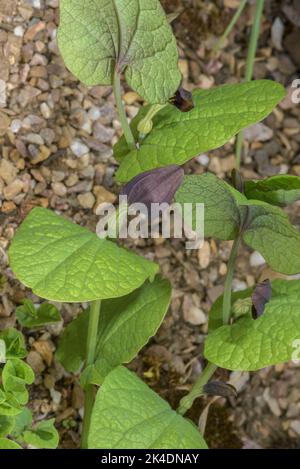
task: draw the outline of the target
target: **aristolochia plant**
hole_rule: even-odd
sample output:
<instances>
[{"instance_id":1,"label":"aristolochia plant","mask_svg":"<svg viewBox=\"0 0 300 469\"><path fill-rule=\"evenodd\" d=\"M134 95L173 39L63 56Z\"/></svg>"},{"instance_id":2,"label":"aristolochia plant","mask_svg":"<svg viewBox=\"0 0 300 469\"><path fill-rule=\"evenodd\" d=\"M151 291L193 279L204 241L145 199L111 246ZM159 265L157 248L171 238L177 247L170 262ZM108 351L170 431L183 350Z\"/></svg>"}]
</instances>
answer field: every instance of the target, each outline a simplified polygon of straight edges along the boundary
<instances>
[{"instance_id":1,"label":"aristolochia plant","mask_svg":"<svg viewBox=\"0 0 300 469\"><path fill-rule=\"evenodd\" d=\"M190 392L181 401L177 412L122 365L131 361L158 329L167 311L171 295L171 284L159 276L156 264L122 248L109 239L101 239L95 234L46 209L34 208L21 225L11 245L9 253L11 268L18 279L38 296L52 301L89 303L89 307L64 329L57 352L57 358L69 372L81 372L81 383L85 391L85 403L82 448L207 448L203 436L192 422L183 417L196 398L206 392L208 383L218 366L230 370L255 370L291 359L295 340L300 339L300 320L299 281L278 280L257 286L252 290L232 294L232 278L238 247L242 242L261 253L273 270L286 274L300 273L300 236L280 207L300 198L300 178L289 176L276 176L263 181L247 181L244 185L238 176L233 187L210 173L182 177L178 167L202 152L212 150L222 145L243 129L265 118L285 95L282 85L265 80L222 86L209 90L195 90L191 98L179 89L181 79L177 64L177 47L167 18L158 0L61 0L60 26L58 36L59 48L67 66L77 78L87 85L112 85L124 135L114 148L114 154L120 164L116 177L119 182L131 182L123 189L131 201L162 202L175 195L177 203L205 203L205 236L233 241L224 293L212 307L204 353L208 364ZM120 83L121 77L147 102L129 127L122 102ZM10 395L0 393L0 415L4 407L17 415L16 393L10 388ZM32 317L25 316L29 327L38 323L38 313ZM155 185L151 184L151 169L171 167L154 174Z\"/></svg>"}]
</instances>

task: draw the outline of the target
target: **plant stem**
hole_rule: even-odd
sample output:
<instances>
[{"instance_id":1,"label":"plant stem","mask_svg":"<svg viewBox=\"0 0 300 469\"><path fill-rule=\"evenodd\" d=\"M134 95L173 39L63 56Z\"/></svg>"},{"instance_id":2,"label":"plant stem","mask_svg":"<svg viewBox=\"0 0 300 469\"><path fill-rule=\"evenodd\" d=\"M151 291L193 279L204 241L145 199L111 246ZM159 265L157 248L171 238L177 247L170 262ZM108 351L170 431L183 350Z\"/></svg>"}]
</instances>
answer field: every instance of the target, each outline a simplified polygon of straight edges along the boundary
<instances>
[{"instance_id":1,"label":"plant stem","mask_svg":"<svg viewBox=\"0 0 300 469\"><path fill-rule=\"evenodd\" d=\"M89 318L88 330L87 339L87 350L86 367L93 365L95 360L95 355L97 343L97 336L101 305L101 300L96 300L91 303ZM84 449L86 449L92 411L94 403L94 386L90 384L85 390L84 410L84 414L81 447Z\"/></svg>"},{"instance_id":2,"label":"plant stem","mask_svg":"<svg viewBox=\"0 0 300 469\"><path fill-rule=\"evenodd\" d=\"M120 75L116 70L114 74L113 84L113 88L116 104L118 110L120 121L124 134L128 147L132 150L136 149L136 145L134 137L129 124L127 118L124 107L122 101L121 92Z\"/></svg>"},{"instance_id":3,"label":"plant stem","mask_svg":"<svg viewBox=\"0 0 300 469\"><path fill-rule=\"evenodd\" d=\"M217 52L222 46L229 34L230 34L241 15L247 3L247 0L241 0L240 4L234 15L231 20L221 37L219 39L214 47L214 51Z\"/></svg>"},{"instance_id":4,"label":"plant stem","mask_svg":"<svg viewBox=\"0 0 300 469\"><path fill-rule=\"evenodd\" d=\"M181 399L177 412L182 415L183 415L190 409L193 404L194 400L203 394L203 387L211 378L217 369L218 368L215 364L208 362L205 368L201 374L196 381L193 387L189 393ZM231 251L230 256L228 263L228 269L224 288L223 305L222 311L223 313L223 321L224 325L228 324L230 319L231 305L232 284L234 268L239 245L241 239L241 235L240 233L234 241Z\"/></svg>"},{"instance_id":5,"label":"plant stem","mask_svg":"<svg viewBox=\"0 0 300 469\"><path fill-rule=\"evenodd\" d=\"M231 251L227 267L227 274L224 288L223 303L222 311L223 315L223 323L224 325L228 324L230 320L231 306L232 284L234 269L236 259L239 245L241 239L240 234L234 241Z\"/></svg>"},{"instance_id":6,"label":"plant stem","mask_svg":"<svg viewBox=\"0 0 300 469\"><path fill-rule=\"evenodd\" d=\"M181 399L177 412L182 415L183 415L192 407L194 400L200 396L203 392L203 387L210 379L216 371L218 367L212 363L209 362L201 374L196 381L191 390L188 394Z\"/></svg>"},{"instance_id":7,"label":"plant stem","mask_svg":"<svg viewBox=\"0 0 300 469\"><path fill-rule=\"evenodd\" d=\"M261 19L263 12L264 4L264 0L256 0L256 7L255 11L253 24L252 26L247 58L246 64L245 81L252 81L253 73L254 63L260 31ZM236 145L236 169L240 168L242 150L243 146L243 131L238 134Z\"/></svg>"}]
</instances>

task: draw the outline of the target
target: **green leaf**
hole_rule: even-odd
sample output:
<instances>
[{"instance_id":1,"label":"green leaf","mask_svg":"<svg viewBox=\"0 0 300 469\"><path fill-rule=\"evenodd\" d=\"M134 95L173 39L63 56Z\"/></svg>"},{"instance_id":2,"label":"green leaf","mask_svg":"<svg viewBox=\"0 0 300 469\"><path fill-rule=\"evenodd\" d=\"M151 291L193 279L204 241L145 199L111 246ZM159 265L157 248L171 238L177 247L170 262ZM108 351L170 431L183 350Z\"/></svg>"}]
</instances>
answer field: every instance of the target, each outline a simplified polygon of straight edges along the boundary
<instances>
[{"instance_id":1,"label":"green leaf","mask_svg":"<svg viewBox=\"0 0 300 469\"><path fill-rule=\"evenodd\" d=\"M220 86L209 90L196 90L193 94L195 108L187 113L182 113L174 107L168 105L154 117L153 122L154 126L152 131L143 141L138 150L129 151L123 138L114 148L115 157L121 159L121 165L117 173L118 182L125 182L142 172L156 168L173 164L181 165L203 152L215 149L223 145L241 130L265 118L283 98L285 94L285 90L280 84L266 80L259 80L246 83ZM145 115L145 110L135 118L132 127L137 138L137 129L138 121Z\"/></svg>"},{"instance_id":2,"label":"green leaf","mask_svg":"<svg viewBox=\"0 0 300 469\"><path fill-rule=\"evenodd\" d=\"M56 351L56 358L68 372L73 373L78 372L84 361L86 356L86 348L89 313L89 308L80 314L66 326L60 338L57 350Z\"/></svg>"},{"instance_id":3,"label":"green leaf","mask_svg":"<svg viewBox=\"0 0 300 469\"><path fill-rule=\"evenodd\" d=\"M240 222L240 214L236 200L228 186L225 182L210 173L205 173L201 175L191 175L185 176L182 184L175 195L175 201L181 204L190 203L194 204L199 203L204 203L204 228L206 237L212 236L224 240L231 240L237 235Z\"/></svg>"},{"instance_id":4,"label":"green leaf","mask_svg":"<svg viewBox=\"0 0 300 469\"><path fill-rule=\"evenodd\" d=\"M0 438L0 449L5 449L3 450L12 449L22 449L22 447L20 445L13 441L6 438Z\"/></svg>"},{"instance_id":5,"label":"green leaf","mask_svg":"<svg viewBox=\"0 0 300 469\"><path fill-rule=\"evenodd\" d=\"M11 433L12 430L14 426L14 418L6 415L0 415L0 436L1 438L6 436Z\"/></svg>"},{"instance_id":6,"label":"green leaf","mask_svg":"<svg viewBox=\"0 0 300 469\"><path fill-rule=\"evenodd\" d=\"M0 389L0 415L11 416L15 416L19 414L22 410L22 407L18 401L11 393L7 392L5 393ZM3 400L1 397L3 395L5 399Z\"/></svg>"},{"instance_id":7,"label":"green leaf","mask_svg":"<svg viewBox=\"0 0 300 469\"><path fill-rule=\"evenodd\" d=\"M103 301L101 307L101 319L99 327L97 350L97 360L92 374L96 379L98 385L111 369L121 364L131 361L139 351L157 331L164 317L169 304L171 293L170 283L157 276L153 283L147 282L139 289L126 296L116 299ZM77 372L85 359L86 351L86 342L89 312L85 311L67 326L62 334L56 354L57 358L68 372Z\"/></svg>"},{"instance_id":8,"label":"green leaf","mask_svg":"<svg viewBox=\"0 0 300 469\"><path fill-rule=\"evenodd\" d=\"M54 425L55 419L51 419L47 420L43 420L36 425L34 430L29 430L24 432L23 437L24 442L33 446L40 449L56 449L58 445L59 441L59 436L57 431Z\"/></svg>"},{"instance_id":9,"label":"green leaf","mask_svg":"<svg viewBox=\"0 0 300 469\"><path fill-rule=\"evenodd\" d=\"M249 317L239 319L232 325L220 327L208 335L205 344L205 357L210 361L223 368L231 370L243 370L254 371L275 364L291 360L299 348L298 343L300 336L300 299L299 294L300 284L299 280L286 281L282 280L274 280L272 284L272 297L265 307L264 314L255 320Z\"/></svg>"},{"instance_id":10,"label":"green leaf","mask_svg":"<svg viewBox=\"0 0 300 469\"><path fill-rule=\"evenodd\" d=\"M128 363L136 356L139 351L157 331L163 320L168 308L171 297L171 286L168 280L163 280L158 275L153 283L147 282L138 290L125 297L104 302L101 317L99 335L97 347L97 360L95 364L96 369L102 379L114 368L123 363Z\"/></svg>"},{"instance_id":11,"label":"green leaf","mask_svg":"<svg viewBox=\"0 0 300 469\"><path fill-rule=\"evenodd\" d=\"M21 405L25 405L28 401L28 392L26 388L26 384L32 384L34 381L34 375L33 371L29 365L19 359L12 359L8 360L3 369L2 374L2 381L3 387L5 391L11 393L17 400Z\"/></svg>"},{"instance_id":12,"label":"green leaf","mask_svg":"<svg viewBox=\"0 0 300 469\"><path fill-rule=\"evenodd\" d=\"M61 0L60 5L60 25L58 33L58 44L66 65L77 78L87 85L111 85L113 75L115 70L119 73L125 72L125 77L129 85L146 100L153 103L165 103L175 92L180 84L181 76L178 69L178 53L175 39L168 21L159 1L155 0L133 0L129 2L124 0Z\"/></svg>"},{"instance_id":13,"label":"green leaf","mask_svg":"<svg viewBox=\"0 0 300 469\"><path fill-rule=\"evenodd\" d=\"M209 332L211 332L219 327L223 326L222 314L223 298L223 294L217 298L217 299L212 306L209 315L209 321L208 328ZM253 290L252 288L250 288L240 291L232 292L231 298L231 302L232 308L237 300L244 299L252 296L251 295Z\"/></svg>"},{"instance_id":14,"label":"green leaf","mask_svg":"<svg viewBox=\"0 0 300 469\"><path fill-rule=\"evenodd\" d=\"M14 423L13 430L10 434L15 438L16 438L20 437L27 428L31 427L32 423L32 414L30 410L26 407L24 407L20 413L14 418Z\"/></svg>"},{"instance_id":15,"label":"green leaf","mask_svg":"<svg viewBox=\"0 0 300 469\"><path fill-rule=\"evenodd\" d=\"M245 181L245 193L248 199L254 199L263 201L273 205L284 206L292 203L300 199L300 177L289 175L278 175L262 180Z\"/></svg>"},{"instance_id":16,"label":"green leaf","mask_svg":"<svg viewBox=\"0 0 300 469\"><path fill-rule=\"evenodd\" d=\"M13 328L8 328L0 333L0 340L3 340L5 343L6 351L5 355L6 359L17 358L24 358L27 353L25 345L25 341L22 333Z\"/></svg>"},{"instance_id":17,"label":"green leaf","mask_svg":"<svg viewBox=\"0 0 300 469\"><path fill-rule=\"evenodd\" d=\"M37 310L31 300L25 299L22 305L16 308L16 315L19 322L22 326L30 328L39 327L57 322L59 322L61 319L60 313L54 305L44 302Z\"/></svg>"},{"instance_id":18,"label":"green leaf","mask_svg":"<svg viewBox=\"0 0 300 469\"><path fill-rule=\"evenodd\" d=\"M123 367L118 367L107 376L102 387L97 394L92 416L88 444L88 448L103 449L202 449L207 448L205 441L194 425L171 409L168 403L162 399L135 375Z\"/></svg>"},{"instance_id":19,"label":"green leaf","mask_svg":"<svg viewBox=\"0 0 300 469\"><path fill-rule=\"evenodd\" d=\"M11 267L17 278L28 287L37 295L50 300L66 302L81 302L121 296L129 293L140 286L148 277L153 278L158 269L157 265L124 249L119 247L114 243L105 239L99 239L97 235L65 219L46 209L40 208L34 208L30 213L20 227L13 240L9 252Z\"/></svg>"},{"instance_id":20,"label":"green leaf","mask_svg":"<svg viewBox=\"0 0 300 469\"><path fill-rule=\"evenodd\" d=\"M287 215L281 209L259 201L248 201L248 206L240 206L240 210L245 221L245 228L243 236L245 243L255 250L259 251L273 270L289 275L300 273L300 234L290 223Z\"/></svg>"},{"instance_id":21,"label":"green leaf","mask_svg":"<svg viewBox=\"0 0 300 469\"><path fill-rule=\"evenodd\" d=\"M231 186L210 173L199 175L190 175L185 177L181 186L175 195L175 201L181 203L204 204L204 236L212 236L224 240L234 239L239 231L239 227L243 226L243 238L246 244L261 253L272 269L285 274L296 274L300 272L300 234L290 223L287 215L279 208L257 200L249 200Z\"/></svg>"}]
</instances>

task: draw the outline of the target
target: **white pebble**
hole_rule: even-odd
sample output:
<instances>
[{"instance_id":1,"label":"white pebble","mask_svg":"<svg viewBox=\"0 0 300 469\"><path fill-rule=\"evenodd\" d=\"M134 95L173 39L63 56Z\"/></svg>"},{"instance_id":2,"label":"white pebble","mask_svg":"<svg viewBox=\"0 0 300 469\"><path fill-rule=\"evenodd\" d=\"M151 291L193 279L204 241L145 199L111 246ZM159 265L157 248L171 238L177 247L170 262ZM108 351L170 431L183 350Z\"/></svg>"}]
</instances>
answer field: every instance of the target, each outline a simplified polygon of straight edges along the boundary
<instances>
[{"instance_id":1,"label":"white pebble","mask_svg":"<svg viewBox=\"0 0 300 469\"><path fill-rule=\"evenodd\" d=\"M6 107L6 101L7 97L6 96L6 84L4 80L0 79L0 108L2 108Z\"/></svg>"},{"instance_id":2,"label":"white pebble","mask_svg":"<svg viewBox=\"0 0 300 469\"><path fill-rule=\"evenodd\" d=\"M42 102L44 103L41 103L40 108L42 114L45 119L49 119L51 115L51 111L47 103L46 102Z\"/></svg>"},{"instance_id":3,"label":"white pebble","mask_svg":"<svg viewBox=\"0 0 300 469\"><path fill-rule=\"evenodd\" d=\"M23 37L24 33L24 29L23 27L19 25L20 26L16 26L14 29L14 32L15 36L19 37Z\"/></svg>"},{"instance_id":4,"label":"white pebble","mask_svg":"<svg viewBox=\"0 0 300 469\"><path fill-rule=\"evenodd\" d=\"M203 154L199 156L196 159L198 163L204 166L207 166L209 163L210 159L208 155L207 154Z\"/></svg>"},{"instance_id":5,"label":"white pebble","mask_svg":"<svg viewBox=\"0 0 300 469\"><path fill-rule=\"evenodd\" d=\"M185 315L184 319L191 324L196 326L205 324L207 322L207 318L205 313L199 308L197 306L193 305L188 311Z\"/></svg>"},{"instance_id":6,"label":"white pebble","mask_svg":"<svg viewBox=\"0 0 300 469\"><path fill-rule=\"evenodd\" d=\"M71 149L75 156L80 157L81 157L89 153L89 149L88 146L83 143L79 140L74 140L71 145Z\"/></svg>"},{"instance_id":7,"label":"white pebble","mask_svg":"<svg viewBox=\"0 0 300 469\"><path fill-rule=\"evenodd\" d=\"M20 128L21 130L22 125L22 121L19 119L13 119L10 126L12 132L15 133L19 132Z\"/></svg>"},{"instance_id":8,"label":"white pebble","mask_svg":"<svg viewBox=\"0 0 300 469\"><path fill-rule=\"evenodd\" d=\"M250 259L250 265L253 267L257 267L265 264L266 263L264 258L263 257L259 252L255 251L251 254Z\"/></svg>"},{"instance_id":9,"label":"white pebble","mask_svg":"<svg viewBox=\"0 0 300 469\"><path fill-rule=\"evenodd\" d=\"M97 106L93 106L89 109L88 113L88 117L93 121L94 121L100 118L101 114L101 112L100 108L96 107Z\"/></svg>"}]
</instances>

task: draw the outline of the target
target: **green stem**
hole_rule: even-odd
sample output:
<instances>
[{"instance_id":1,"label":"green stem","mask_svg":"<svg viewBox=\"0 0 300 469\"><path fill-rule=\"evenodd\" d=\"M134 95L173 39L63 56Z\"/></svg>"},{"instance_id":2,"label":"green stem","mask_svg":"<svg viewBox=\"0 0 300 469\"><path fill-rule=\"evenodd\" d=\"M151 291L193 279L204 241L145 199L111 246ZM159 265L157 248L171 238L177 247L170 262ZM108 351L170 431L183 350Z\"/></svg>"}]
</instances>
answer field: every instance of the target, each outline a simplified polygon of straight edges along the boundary
<instances>
[{"instance_id":1,"label":"green stem","mask_svg":"<svg viewBox=\"0 0 300 469\"><path fill-rule=\"evenodd\" d=\"M201 374L196 381L191 390L187 395L182 398L179 404L177 411L179 414L183 415L192 407L194 400L203 394L203 388L205 384L209 381L217 369L218 367L212 363L209 362Z\"/></svg>"},{"instance_id":2,"label":"green stem","mask_svg":"<svg viewBox=\"0 0 300 469\"><path fill-rule=\"evenodd\" d=\"M86 368L94 364L97 344L97 336L101 305L101 300L92 301L90 309L87 339L87 349ZM94 403L94 385L88 385L85 390L84 410L84 414L82 434L81 448L86 449L92 411Z\"/></svg>"},{"instance_id":3,"label":"green stem","mask_svg":"<svg viewBox=\"0 0 300 469\"><path fill-rule=\"evenodd\" d=\"M209 381L217 369L218 368L215 364L208 362L204 370L198 378L189 393L181 399L177 412L183 416L191 407L196 398L197 398L203 394L203 388L205 384ZM228 263L228 269L224 288L223 305L222 312L223 310L223 323L228 324L230 319L231 307L232 282L235 263L239 245L241 238L240 234L234 241L231 251L230 257Z\"/></svg>"},{"instance_id":4,"label":"green stem","mask_svg":"<svg viewBox=\"0 0 300 469\"><path fill-rule=\"evenodd\" d=\"M219 39L214 47L214 52L218 52L233 29L241 15L246 5L248 0L241 0L240 4L234 15L231 20L221 37Z\"/></svg>"},{"instance_id":5,"label":"green stem","mask_svg":"<svg viewBox=\"0 0 300 469\"><path fill-rule=\"evenodd\" d=\"M136 149L136 145L134 137L129 124L127 118L123 104L121 94L120 74L116 70L114 74L113 84L113 88L116 104L118 110L120 121L124 134L128 147L132 150Z\"/></svg>"},{"instance_id":6,"label":"green stem","mask_svg":"<svg viewBox=\"0 0 300 469\"><path fill-rule=\"evenodd\" d=\"M223 313L223 323L224 325L228 324L230 320L231 308L232 283L235 263L240 242L241 236L240 238L240 234L234 241L231 251L227 267L227 274L224 288L223 303L222 311Z\"/></svg>"},{"instance_id":7,"label":"green stem","mask_svg":"<svg viewBox=\"0 0 300 469\"><path fill-rule=\"evenodd\" d=\"M253 76L254 63L256 54L259 36L260 31L261 19L263 12L264 4L264 0L256 0L256 6L253 23L252 27L246 63L245 81L251 81ZM241 161L241 157L243 145L243 131L238 134L236 145L236 169L240 168Z\"/></svg>"}]
</instances>

